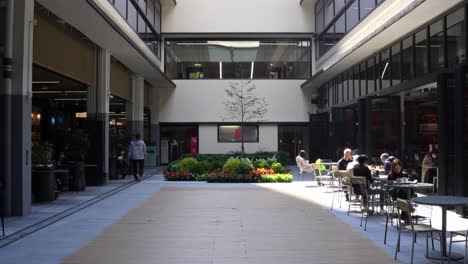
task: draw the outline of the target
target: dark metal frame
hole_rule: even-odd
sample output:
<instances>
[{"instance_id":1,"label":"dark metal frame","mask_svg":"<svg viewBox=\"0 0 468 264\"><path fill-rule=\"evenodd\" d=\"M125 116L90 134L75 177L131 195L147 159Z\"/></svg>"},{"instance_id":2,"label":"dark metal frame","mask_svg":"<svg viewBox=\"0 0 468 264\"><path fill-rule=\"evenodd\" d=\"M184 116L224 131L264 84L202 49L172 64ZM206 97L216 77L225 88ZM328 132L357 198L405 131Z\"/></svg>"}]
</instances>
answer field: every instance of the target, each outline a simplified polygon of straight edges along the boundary
<instances>
[{"instance_id":1,"label":"dark metal frame","mask_svg":"<svg viewBox=\"0 0 468 264\"><path fill-rule=\"evenodd\" d=\"M392 67L392 48L396 45L400 45L400 83L394 87L407 87L403 83L409 82L410 80L404 80L403 75L403 41L409 37L412 37L412 45L411 49L412 55L412 68L411 80L413 80L421 78L426 79L428 75L433 75L430 73L439 73L448 71L448 46L446 17L464 6L458 6L433 19L424 25L418 28L382 49L377 54L373 54L369 57L357 63L343 72L344 75L348 75L346 83L348 83L347 92L348 92L347 101L351 101L354 103L359 97L356 97L354 75L355 68L358 67L360 72L361 65L366 64L366 72L368 72L367 60L374 58L374 76L376 88L374 92L369 91L368 87L366 87L367 94L359 96L363 97L377 93L382 90L386 91L391 88L393 88ZM443 27L444 42L443 46L444 62L445 68L439 69L433 69L431 62L430 51L431 42L429 29L432 24L440 20L442 17L444 28ZM416 54L415 50L416 42L415 35L422 30L426 30L426 53L427 73L416 73ZM390 87L383 88L381 76L380 76L382 60L382 54L386 49L389 53L389 55L387 71L389 75ZM332 93L332 99L335 95L334 85L332 85L338 77L337 76L323 85L324 87L333 88ZM358 85L360 90L361 81L360 75ZM348 105L348 102L344 102L339 105ZM331 104L330 107L335 107L336 105ZM333 99L331 102L335 102ZM368 86L367 81L366 86Z\"/></svg>"},{"instance_id":2,"label":"dark metal frame","mask_svg":"<svg viewBox=\"0 0 468 264\"><path fill-rule=\"evenodd\" d=\"M240 126L242 129L242 124L238 123L224 123L220 124L217 124L217 142L220 143L243 143L240 141L220 141L219 132L220 127L223 126ZM245 126L244 127L250 126L248 127L256 127L257 131L257 136L256 141L244 140L244 143L259 143L260 137L259 124L257 123L253 124L251 123L247 123L243 125ZM243 129L242 132L243 133L244 133Z\"/></svg>"},{"instance_id":3,"label":"dark metal frame","mask_svg":"<svg viewBox=\"0 0 468 264\"><path fill-rule=\"evenodd\" d=\"M231 36L225 36L205 38L164 38L164 72L167 76L167 69L166 65L168 60L167 59L168 54L166 42L175 41L190 41L194 42L199 41L213 41L217 40L236 41L250 41L254 40L265 41L307 41L310 43L309 50L309 77L312 76L312 63L313 59L312 50L313 40L306 38L292 38L288 37L284 38L279 37L277 38L266 37L256 36L257 33L248 33L253 35L256 38L235 38ZM303 80L309 78L304 78L280 79L256 78L252 80ZM193 81L202 80L221 80L220 78L214 79L186 79L172 78L178 80L189 80ZM236 79L232 78L223 78L222 80L240 80L241 78ZM247 33L232 33L235 34L243 35ZM279 34L284 34L282 33L276 33ZM169 36L171 34L166 34Z\"/></svg>"},{"instance_id":4,"label":"dark metal frame","mask_svg":"<svg viewBox=\"0 0 468 264\"><path fill-rule=\"evenodd\" d=\"M328 52L332 47L328 49L322 54L320 55L319 45L317 44L324 35L333 27L335 27L336 22L337 22L343 14L344 20L345 33L340 36L336 41L333 46L349 32L353 30L361 21L373 12L376 8L386 0L374 0L375 5L373 9L369 11L366 15L361 17L361 6L360 4L361 0L348 0L341 9L337 13L336 7L335 0L319 0L315 4L315 24L317 28L317 22L318 14L317 6L321 1L322 5L322 9L320 10L322 13L322 20L323 29L319 32L315 27L317 36L316 39L316 61ZM348 31L347 26L346 11L357 1L358 9L358 22L352 27ZM325 5L331 1L332 2L333 8L333 18L326 26L325 21ZM332 35L337 35L334 31Z\"/></svg>"},{"instance_id":5,"label":"dark metal frame","mask_svg":"<svg viewBox=\"0 0 468 264\"><path fill-rule=\"evenodd\" d=\"M126 5L125 16L121 14L124 19L128 22L128 13L129 15L128 9L130 4L135 8L137 12L136 21L136 30L135 31L140 37L145 42L149 40L149 39L157 42L157 46L156 50L151 50L160 60L161 56L161 29L157 30L154 24L159 15L159 24L162 28L162 23L161 4L159 0L125 0ZM153 8L154 20L152 24L146 15L148 7L147 1L151 1L153 4ZM144 37L139 31L140 17L144 20L145 26L150 29L150 33L144 33ZM144 1L145 3L146 10L142 10L141 6L138 3L138 1ZM115 7L115 0L107 0ZM153 36L150 38L147 37L148 34ZM157 6L159 6L159 12L157 7ZM144 31L146 32L146 27Z\"/></svg>"}]
</instances>

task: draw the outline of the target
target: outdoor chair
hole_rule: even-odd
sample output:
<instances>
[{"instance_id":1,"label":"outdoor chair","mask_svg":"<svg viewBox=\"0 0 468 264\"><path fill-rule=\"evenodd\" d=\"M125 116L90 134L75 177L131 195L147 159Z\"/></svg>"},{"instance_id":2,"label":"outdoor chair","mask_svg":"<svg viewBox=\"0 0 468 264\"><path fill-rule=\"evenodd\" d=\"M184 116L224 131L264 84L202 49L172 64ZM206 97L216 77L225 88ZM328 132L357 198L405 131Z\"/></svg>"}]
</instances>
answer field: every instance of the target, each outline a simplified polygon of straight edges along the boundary
<instances>
[{"instance_id":1,"label":"outdoor chair","mask_svg":"<svg viewBox=\"0 0 468 264\"><path fill-rule=\"evenodd\" d=\"M312 175L312 172L305 172L302 167L300 163L297 162L296 164L299 169L299 174L298 178L301 178L302 175L302 181L304 181L304 177L306 173L311 173Z\"/></svg>"},{"instance_id":2,"label":"outdoor chair","mask_svg":"<svg viewBox=\"0 0 468 264\"><path fill-rule=\"evenodd\" d=\"M452 231L451 230L450 235L449 252L448 263L450 263L452 254L452 243L457 243L464 242L465 244L464 263L467 264L468 264L468 258L467 260L468 254L468 230L462 230L460 231ZM458 240L453 240L453 236L460 236L464 237L464 239Z\"/></svg>"},{"instance_id":3,"label":"outdoor chair","mask_svg":"<svg viewBox=\"0 0 468 264\"><path fill-rule=\"evenodd\" d=\"M322 175L321 166L321 164L312 163L314 164L312 164L315 174L317 183L319 184L317 185L324 185L323 181L324 182L328 182L331 183L333 179L333 176L326 175Z\"/></svg>"},{"instance_id":4,"label":"outdoor chair","mask_svg":"<svg viewBox=\"0 0 468 264\"><path fill-rule=\"evenodd\" d=\"M349 192L350 172L345 170L340 170L342 171L335 171L333 175L338 184L338 189L333 191L333 195L331 207L331 211L333 211L334 204L336 193L338 193L339 206L341 209L342 201L342 193L346 191Z\"/></svg>"},{"instance_id":5,"label":"outdoor chair","mask_svg":"<svg viewBox=\"0 0 468 264\"><path fill-rule=\"evenodd\" d=\"M396 201L396 204L398 216L398 236L395 251L394 259L397 260L397 255L400 250L401 232L403 230L407 230L412 232L412 239L411 264L413 263L414 255L414 247L416 240L416 233L426 233L426 250L425 255L428 256L428 240L430 236L432 240L433 239L438 239L433 236L434 232L439 234L440 248L442 248L441 231L435 228L430 225L424 224L414 224L412 217L414 211L411 201L406 200L398 198ZM402 212L406 213L408 217L408 225L404 222L401 216ZM443 263L443 256L441 256L441 263Z\"/></svg>"},{"instance_id":6,"label":"outdoor chair","mask_svg":"<svg viewBox=\"0 0 468 264\"><path fill-rule=\"evenodd\" d=\"M379 194L380 193L375 193L369 192L368 188L367 187L367 180L365 177L359 176L352 176L351 179L351 189L353 190L353 194L358 195L362 198L360 199L361 205L360 204L361 209L361 221L360 225L361 227L365 218L364 230L366 231L367 229L368 216L370 215L370 211L371 211L369 208L370 204L374 205L375 201L375 196Z\"/></svg>"}]
</instances>

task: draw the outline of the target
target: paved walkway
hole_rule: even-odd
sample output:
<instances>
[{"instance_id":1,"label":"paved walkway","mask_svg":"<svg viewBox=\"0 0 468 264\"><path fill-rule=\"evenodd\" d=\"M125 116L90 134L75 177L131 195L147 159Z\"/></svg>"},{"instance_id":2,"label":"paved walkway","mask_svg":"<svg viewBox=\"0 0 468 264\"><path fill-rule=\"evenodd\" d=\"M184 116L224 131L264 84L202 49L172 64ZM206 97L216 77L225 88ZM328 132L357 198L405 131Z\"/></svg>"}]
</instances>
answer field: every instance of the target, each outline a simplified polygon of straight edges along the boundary
<instances>
[{"instance_id":1,"label":"paved walkway","mask_svg":"<svg viewBox=\"0 0 468 264\"><path fill-rule=\"evenodd\" d=\"M64 260L62 264L111 263L243 263L395 263L389 255L343 223L319 206L309 201L257 186L253 187L246 184L238 185L215 185L200 187L165 187L148 199L143 204L126 215L82 248Z\"/></svg>"}]
</instances>

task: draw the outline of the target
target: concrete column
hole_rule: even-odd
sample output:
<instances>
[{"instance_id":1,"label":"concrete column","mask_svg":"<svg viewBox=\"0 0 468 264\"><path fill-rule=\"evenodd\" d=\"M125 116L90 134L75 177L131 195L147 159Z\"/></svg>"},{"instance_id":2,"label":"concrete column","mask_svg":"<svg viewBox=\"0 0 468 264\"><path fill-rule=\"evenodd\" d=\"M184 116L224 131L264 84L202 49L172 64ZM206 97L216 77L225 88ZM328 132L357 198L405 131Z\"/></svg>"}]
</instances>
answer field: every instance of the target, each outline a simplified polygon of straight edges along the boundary
<instances>
[{"instance_id":1,"label":"concrete column","mask_svg":"<svg viewBox=\"0 0 468 264\"><path fill-rule=\"evenodd\" d=\"M7 215L11 214L11 144L11 106L12 80L11 75L12 71L13 35L13 26L14 0L4 0L0 2L0 25L5 25L0 30L0 32L4 32L6 34L0 34L0 69L3 69L0 73L0 145L3 146L0 150L0 188L3 192L3 196L0 199L0 207L5 209Z\"/></svg>"},{"instance_id":2,"label":"concrete column","mask_svg":"<svg viewBox=\"0 0 468 264\"><path fill-rule=\"evenodd\" d=\"M87 184L92 185L103 185L108 182L109 174L109 110L110 88L110 55L109 51L98 47L96 50L95 59L95 68L96 72L95 83L95 87L90 87L88 91L88 103L87 107L88 117L88 128L90 144L90 149L87 156L88 163L96 164L97 166L96 175L87 175Z\"/></svg>"},{"instance_id":3,"label":"concrete column","mask_svg":"<svg viewBox=\"0 0 468 264\"><path fill-rule=\"evenodd\" d=\"M10 187L11 191L10 198L11 214L21 216L31 213L31 122L32 100L32 77L33 41L34 1L28 0L14 0L14 6L13 21L12 78L11 105L11 120L15 120L11 124L11 175L15 176L10 178Z\"/></svg>"},{"instance_id":4,"label":"concrete column","mask_svg":"<svg viewBox=\"0 0 468 264\"><path fill-rule=\"evenodd\" d=\"M150 125L150 130L152 142L150 142L156 144L156 154L157 166L161 165L160 164L160 135L159 114L159 96L158 91L154 88L150 90L151 92L151 104Z\"/></svg>"},{"instance_id":5,"label":"concrete column","mask_svg":"<svg viewBox=\"0 0 468 264\"><path fill-rule=\"evenodd\" d=\"M137 75L133 75L132 77L131 100L127 102L126 109L127 114L126 119L127 117L126 124L127 132L132 135L139 133L143 139L144 125L144 77Z\"/></svg>"}]
</instances>

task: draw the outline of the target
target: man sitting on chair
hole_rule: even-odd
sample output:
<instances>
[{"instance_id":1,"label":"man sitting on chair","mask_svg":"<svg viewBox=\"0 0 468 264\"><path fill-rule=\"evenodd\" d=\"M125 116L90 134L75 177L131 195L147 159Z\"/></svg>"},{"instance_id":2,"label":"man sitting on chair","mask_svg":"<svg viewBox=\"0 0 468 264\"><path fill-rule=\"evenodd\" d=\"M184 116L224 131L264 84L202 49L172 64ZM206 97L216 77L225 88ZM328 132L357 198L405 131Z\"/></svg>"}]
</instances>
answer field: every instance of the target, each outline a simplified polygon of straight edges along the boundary
<instances>
[{"instance_id":1,"label":"man sitting on chair","mask_svg":"<svg viewBox=\"0 0 468 264\"><path fill-rule=\"evenodd\" d=\"M305 152L304 150L300 150L299 154L296 158L296 162L298 167L299 167L300 173L310 173L314 171L313 167L312 166L308 161L309 160L305 160Z\"/></svg>"},{"instance_id":2,"label":"man sitting on chair","mask_svg":"<svg viewBox=\"0 0 468 264\"><path fill-rule=\"evenodd\" d=\"M345 171L347 170L347 167L349 163L353 161L351 148L350 150L349 148L345 149L343 154L344 154L343 158L340 159L337 164L338 170ZM347 190L344 191L345 195L346 201L349 201L349 195Z\"/></svg>"}]
</instances>

